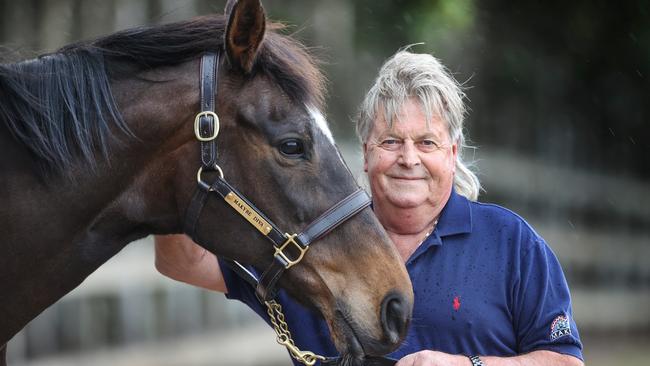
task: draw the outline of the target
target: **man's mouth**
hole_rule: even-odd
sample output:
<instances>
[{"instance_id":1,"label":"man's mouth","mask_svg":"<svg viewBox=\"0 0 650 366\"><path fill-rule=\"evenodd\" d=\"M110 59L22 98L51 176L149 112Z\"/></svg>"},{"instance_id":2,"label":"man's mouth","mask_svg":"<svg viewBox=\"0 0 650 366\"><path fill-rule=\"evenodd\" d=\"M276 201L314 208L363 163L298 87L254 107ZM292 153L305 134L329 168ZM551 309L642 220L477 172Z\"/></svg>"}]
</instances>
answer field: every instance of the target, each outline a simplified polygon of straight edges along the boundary
<instances>
[{"instance_id":1,"label":"man's mouth","mask_svg":"<svg viewBox=\"0 0 650 366\"><path fill-rule=\"evenodd\" d=\"M391 176L389 177L393 179L400 180L410 181L421 180L425 178L421 177L403 176Z\"/></svg>"}]
</instances>

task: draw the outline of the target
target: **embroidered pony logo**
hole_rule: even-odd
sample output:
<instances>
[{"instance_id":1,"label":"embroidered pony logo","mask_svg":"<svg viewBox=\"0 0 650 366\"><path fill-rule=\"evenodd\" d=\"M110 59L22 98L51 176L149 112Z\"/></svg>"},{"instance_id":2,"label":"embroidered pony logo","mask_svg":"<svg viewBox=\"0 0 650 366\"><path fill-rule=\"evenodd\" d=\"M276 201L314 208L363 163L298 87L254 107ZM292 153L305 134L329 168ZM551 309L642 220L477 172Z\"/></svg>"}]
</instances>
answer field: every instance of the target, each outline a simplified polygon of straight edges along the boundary
<instances>
[{"instance_id":1,"label":"embroidered pony logo","mask_svg":"<svg viewBox=\"0 0 650 366\"><path fill-rule=\"evenodd\" d=\"M460 297L458 296L456 296L453 300L453 308L456 312L457 311L459 310L461 305L460 301Z\"/></svg>"},{"instance_id":2,"label":"embroidered pony logo","mask_svg":"<svg viewBox=\"0 0 650 366\"><path fill-rule=\"evenodd\" d=\"M550 340L554 341L559 338L564 336L571 335L571 329L569 323L568 317L565 315L560 315L554 319L551 325Z\"/></svg>"}]
</instances>

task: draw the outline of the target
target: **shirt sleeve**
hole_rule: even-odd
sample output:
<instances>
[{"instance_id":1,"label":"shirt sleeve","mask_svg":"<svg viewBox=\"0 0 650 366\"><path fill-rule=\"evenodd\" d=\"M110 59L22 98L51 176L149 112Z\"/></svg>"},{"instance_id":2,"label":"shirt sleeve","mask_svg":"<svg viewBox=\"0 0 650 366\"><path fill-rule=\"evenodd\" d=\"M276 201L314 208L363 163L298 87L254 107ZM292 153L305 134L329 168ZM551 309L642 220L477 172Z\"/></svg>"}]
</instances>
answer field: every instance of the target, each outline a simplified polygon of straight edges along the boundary
<instances>
[{"instance_id":1,"label":"shirt sleeve","mask_svg":"<svg viewBox=\"0 0 650 366\"><path fill-rule=\"evenodd\" d=\"M230 267L227 263L219 259L219 266L227 289L226 298L241 301L254 311L268 323L270 323L265 309L255 295L255 289L247 282L238 276Z\"/></svg>"},{"instance_id":2,"label":"shirt sleeve","mask_svg":"<svg viewBox=\"0 0 650 366\"><path fill-rule=\"evenodd\" d=\"M550 248L539 236L530 248L522 256L518 286L515 286L515 295L516 301L514 315L514 323L519 345L519 352L525 353L537 350L547 350L574 356L582 360L582 346L573 316L569 288L559 262L555 255Z\"/></svg>"}]
</instances>

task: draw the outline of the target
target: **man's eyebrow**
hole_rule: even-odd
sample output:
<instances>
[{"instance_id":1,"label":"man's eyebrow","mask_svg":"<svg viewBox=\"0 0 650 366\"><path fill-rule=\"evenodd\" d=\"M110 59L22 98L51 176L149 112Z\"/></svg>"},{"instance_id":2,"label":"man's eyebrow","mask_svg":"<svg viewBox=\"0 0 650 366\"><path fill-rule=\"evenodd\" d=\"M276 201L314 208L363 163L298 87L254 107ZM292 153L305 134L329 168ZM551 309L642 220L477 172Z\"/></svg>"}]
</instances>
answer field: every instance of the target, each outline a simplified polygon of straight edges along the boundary
<instances>
[{"instance_id":1,"label":"man's eyebrow","mask_svg":"<svg viewBox=\"0 0 650 366\"><path fill-rule=\"evenodd\" d=\"M428 131L426 132L416 136L415 139L416 140L431 139L436 140L436 141L441 139L435 132L431 131Z\"/></svg>"},{"instance_id":2,"label":"man's eyebrow","mask_svg":"<svg viewBox=\"0 0 650 366\"><path fill-rule=\"evenodd\" d=\"M378 136L378 139L383 139L387 137L403 138L402 137L402 136L396 132L391 130L390 130L383 133Z\"/></svg>"},{"instance_id":3,"label":"man's eyebrow","mask_svg":"<svg viewBox=\"0 0 650 366\"><path fill-rule=\"evenodd\" d=\"M388 130L378 136L377 139L379 140L384 139L389 137L392 138L404 139L405 138L402 134L397 131L392 130ZM417 140L428 139L440 140L440 138L436 133L435 131L427 131L423 133L418 135L413 139Z\"/></svg>"}]
</instances>

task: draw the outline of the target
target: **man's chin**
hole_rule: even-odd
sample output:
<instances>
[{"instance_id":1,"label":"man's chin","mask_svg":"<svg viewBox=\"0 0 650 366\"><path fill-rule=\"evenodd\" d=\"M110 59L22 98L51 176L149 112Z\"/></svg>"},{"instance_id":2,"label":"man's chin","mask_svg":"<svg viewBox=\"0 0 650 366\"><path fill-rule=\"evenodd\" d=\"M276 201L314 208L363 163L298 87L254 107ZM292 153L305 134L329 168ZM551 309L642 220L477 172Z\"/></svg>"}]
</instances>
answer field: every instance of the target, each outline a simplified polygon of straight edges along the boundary
<instances>
[{"instance_id":1,"label":"man's chin","mask_svg":"<svg viewBox=\"0 0 650 366\"><path fill-rule=\"evenodd\" d=\"M396 208L405 209L416 208L421 206L427 202L427 196L419 194L413 194L413 192L408 192L404 193L396 191L395 194L388 197L388 201Z\"/></svg>"}]
</instances>

